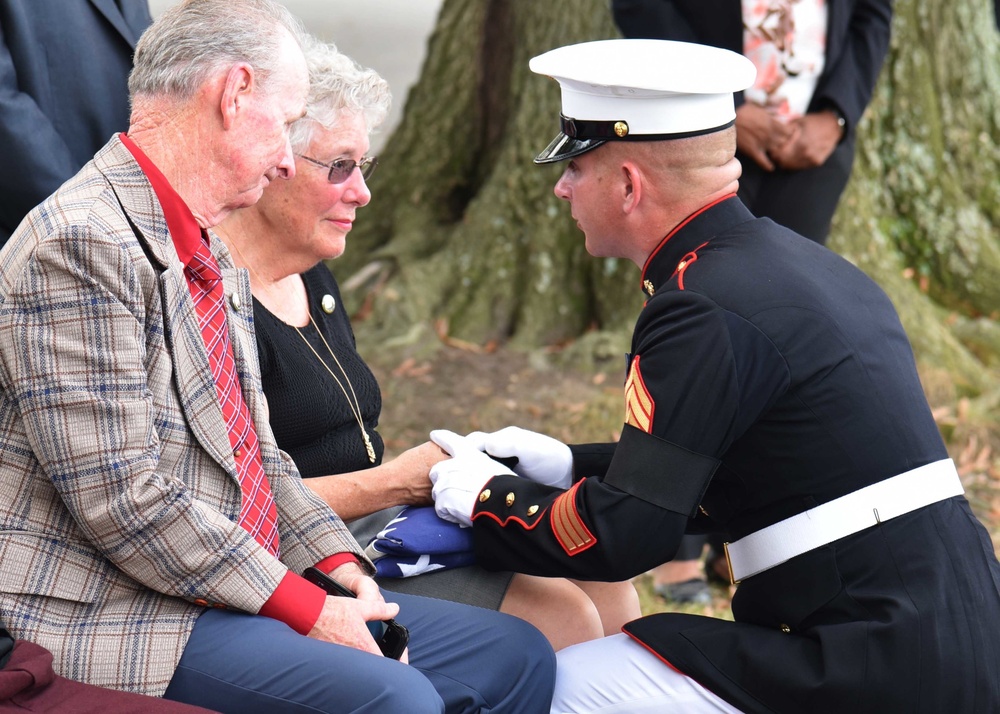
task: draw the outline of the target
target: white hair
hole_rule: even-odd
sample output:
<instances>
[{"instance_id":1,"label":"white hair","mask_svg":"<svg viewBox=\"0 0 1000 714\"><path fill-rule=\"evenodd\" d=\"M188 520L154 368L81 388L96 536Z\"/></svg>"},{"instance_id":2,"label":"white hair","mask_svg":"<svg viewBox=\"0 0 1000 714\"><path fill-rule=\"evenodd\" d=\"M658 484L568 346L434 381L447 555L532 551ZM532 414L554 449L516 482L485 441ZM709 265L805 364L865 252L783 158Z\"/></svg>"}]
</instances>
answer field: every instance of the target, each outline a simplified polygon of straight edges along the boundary
<instances>
[{"instance_id":1,"label":"white hair","mask_svg":"<svg viewBox=\"0 0 1000 714\"><path fill-rule=\"evenodd\" d=\"M391 103L391 96L387 82L374 70L363 67L354 60L338 51L334 45L310 37L302 44L309 72L310 87L305 116L291 126L290 138L293 149L297 152L305 151L312 140L314 131L317 125L327 129L334 129L345 113L363 116L369 133L385 119Z\"/></svg>"},{"instance_id":2,"label":"white hair","mask_svg":"<svg viewBox=\"0 0 1000 714\"><path fill-rule=\"evenodd\" d=\"M286 32L301 46L305 43L305 34L298 20L283 6L272 0L186 0L164 11L139 39L134 57L134 67L129 77L128 86L133 104L137 96L168 96L178 99L190 98L211 73L240 62L247 62L254 70L256 79L262 90L266 91L267 80L276 70L281 55L280 48Z\"/></svg>"}]
</instances>

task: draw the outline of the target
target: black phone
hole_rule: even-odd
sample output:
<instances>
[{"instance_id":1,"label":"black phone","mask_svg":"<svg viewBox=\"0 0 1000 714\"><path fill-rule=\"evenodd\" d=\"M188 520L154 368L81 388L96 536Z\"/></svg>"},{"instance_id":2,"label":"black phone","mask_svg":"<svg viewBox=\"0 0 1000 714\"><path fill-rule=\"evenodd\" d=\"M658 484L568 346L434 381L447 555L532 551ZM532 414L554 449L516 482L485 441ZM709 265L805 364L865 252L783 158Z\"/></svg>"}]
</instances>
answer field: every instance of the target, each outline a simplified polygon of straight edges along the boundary
<instances>
[{"instance_id":1,"label":"black phone","mask_svg":"<svg viewBox=\"0 0 1000 714\"><path fill-rule=\"evenodd\" d=\"M391 619L383 621L370 621L366 623L376 643L384 656L398 660L407 646L409 635L408 628ZM356 598L355 593L322 571L314 567L309 567L303 573L303 577L308 581L318 586L331 595Z\"/></svg>"}]
</instances>

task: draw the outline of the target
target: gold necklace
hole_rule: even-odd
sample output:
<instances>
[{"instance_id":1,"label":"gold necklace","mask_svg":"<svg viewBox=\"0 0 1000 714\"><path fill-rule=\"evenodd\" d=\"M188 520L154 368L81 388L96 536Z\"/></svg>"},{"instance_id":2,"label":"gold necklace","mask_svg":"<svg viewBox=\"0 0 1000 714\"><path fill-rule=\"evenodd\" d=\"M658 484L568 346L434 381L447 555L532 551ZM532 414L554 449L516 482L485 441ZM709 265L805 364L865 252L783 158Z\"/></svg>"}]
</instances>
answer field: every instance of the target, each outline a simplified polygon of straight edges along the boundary
<instances>
[{"instance_id":1,"label":"gold necklace","mask_svg":"<svg viewBox=\"0 0 1000 714\"><path fill-rule=\"evenodd\" d=\"M360 404L348 375L311 315L307 295L307 311L310 323L319 336L334 362L343 375L347 385L346 389L344 385L297 326L291 325L298 335L342 391L352 413L356 419L369 461L374 464L377 458L371 439L364 425ZM236 242L230 239L234 248L249 271L267 293L268 288L252 266L245 258ZM347 387L351 390L349 396Z\"/></svg>"},{"instance_id":2,"label":"gold necklace","mask_svg":"<svg viewBox=\"0 0 1000 714\"><path fill-rule=\"evenodd\" d=\"M373 465L376 461L376 454L368 433L365 428L361 414L360 405L348 376L323 334L313 319L310 311L309 317L310 323L316 331L330 355L344 376L350 391L350 396L341 381L328 365L320 356L316 350L297 326L293 327L302 340L339 386L348 402L349 406L357 421L369 460Z\"/></svg>"}]
</instances>

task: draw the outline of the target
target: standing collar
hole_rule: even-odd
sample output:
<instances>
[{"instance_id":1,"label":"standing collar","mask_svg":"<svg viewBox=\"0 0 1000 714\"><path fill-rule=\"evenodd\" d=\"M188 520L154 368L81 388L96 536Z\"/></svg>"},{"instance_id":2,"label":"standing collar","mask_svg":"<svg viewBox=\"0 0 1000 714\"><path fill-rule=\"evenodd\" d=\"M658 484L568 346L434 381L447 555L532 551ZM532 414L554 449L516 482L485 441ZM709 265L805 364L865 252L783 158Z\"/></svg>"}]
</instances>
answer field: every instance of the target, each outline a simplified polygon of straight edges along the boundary
<instances>
[{"instance_id":1,"label":"standing collar","mask_svg":"<svg viewBox=\"0 0 1000 714\"><path fill-rule=\"evenodd\" d=\"M648 257L643 268L641 278L641 285L648 293L648 286L657 289L668 281L674 273L678 263L686 254L709 241L719 233L738 223L753 219L752 215L735 194L729 194L700 208L682 221L666 235Z\"/></svg>"},{"instance_id":2,"label":"standing collar","mask_svg":"<svg viewBox=\"0 0 1000 714\"><path fill-rule=\"evenodd\" d=\"M123 144L131 153L149 181L163 210L165 221L179 259L187 267L202 241L208 243L207 232L202 231L190 209L161 172L145 154L124 132L119 135Z\"/></svg>"}]
</instances>

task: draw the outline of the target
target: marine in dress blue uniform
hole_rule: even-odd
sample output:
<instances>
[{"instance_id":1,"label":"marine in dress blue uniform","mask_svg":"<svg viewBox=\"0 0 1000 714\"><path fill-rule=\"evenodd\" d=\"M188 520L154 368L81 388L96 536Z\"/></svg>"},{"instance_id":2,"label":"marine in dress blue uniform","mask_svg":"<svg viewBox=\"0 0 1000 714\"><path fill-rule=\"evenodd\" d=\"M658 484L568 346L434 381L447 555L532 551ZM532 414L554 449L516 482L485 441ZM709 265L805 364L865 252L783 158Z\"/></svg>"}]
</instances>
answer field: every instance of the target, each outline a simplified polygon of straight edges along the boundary
<instances>
[{"instance_id":1,"label":"marine in dress blue uniform","mask_svg":"<svg viewBox=\"0 0 1000 714\"><path fill-rule=\"evenodd\" d=\"M732 603L734 622L686 614L656 614L626 625L626 633L673 667L743 712L1000 712L1000 570L989 535L970 510L922 390L910 345L888 296L866 275L838 255L766 219L756 219L733 194L706 204L671 229L644 261L640 283L647 299L633 333L624 393L625 419L619 443L572 446L572 479L565 489L505 473L480 483L471 512L477 558L487 567L574 578L618 580L634 576L672 558L684 531L720 531L736 546L775 536L733 560L740 581ZM593 69L575 52L542 64L542 72L557 77L563 89L563 131L536 162L577 156L615 140L615 122L632 127L626 95L671 88L643 83L642 63L689 68L693 63L656 60L656 52L675 53L668 42L656 50L620 39L612 50L596 46ZM583 117L567 112L567 89L588 93ZM444 466L434 486L438 498L461 469ZM780 554L815 537L823 542L789 558ZM698 120L709 130L725 130L709 113ZM647 140L671 141L668 132L652 130ZM601 643L583 644L599 657Z\"/></svg>"}]
</instances>

